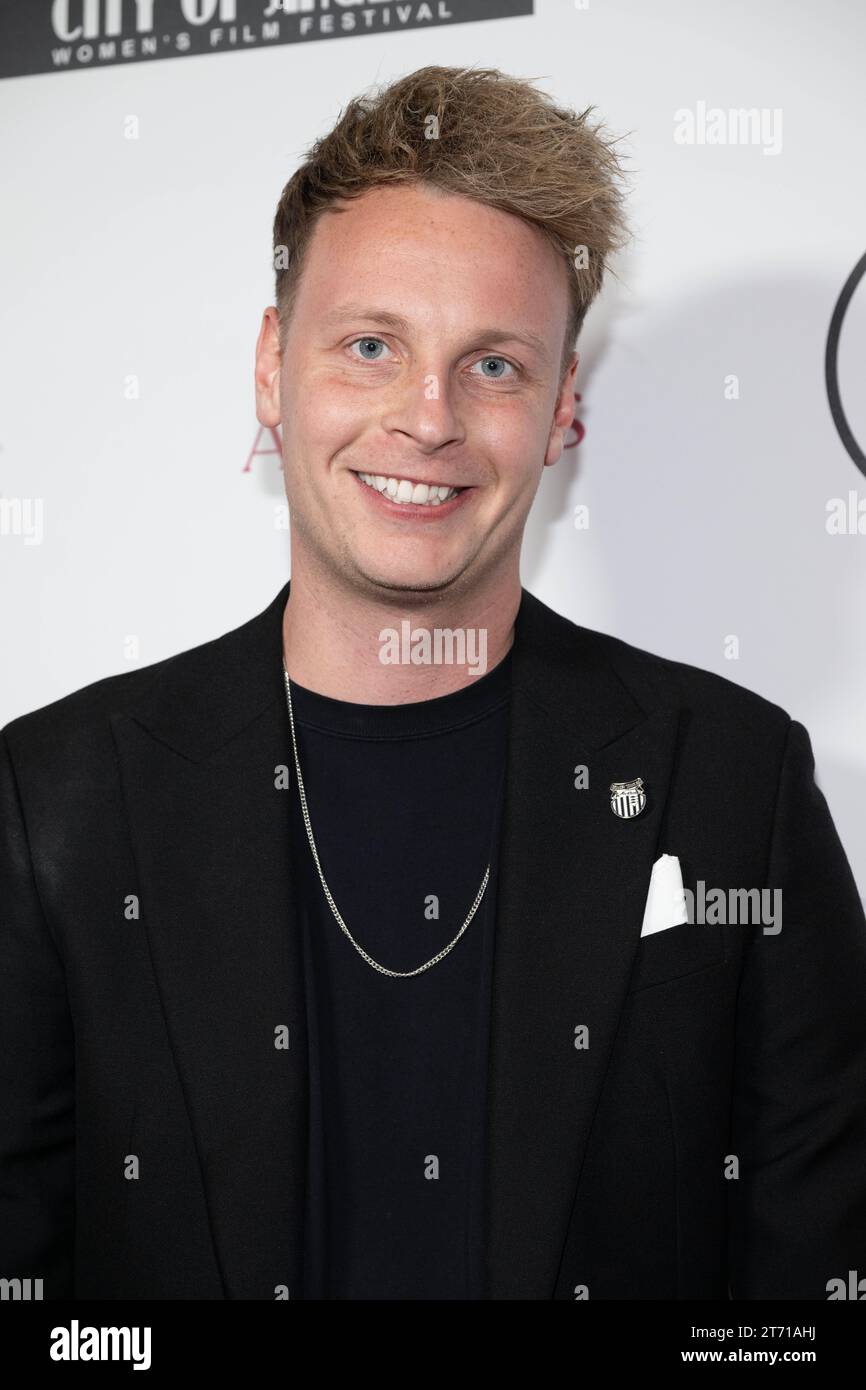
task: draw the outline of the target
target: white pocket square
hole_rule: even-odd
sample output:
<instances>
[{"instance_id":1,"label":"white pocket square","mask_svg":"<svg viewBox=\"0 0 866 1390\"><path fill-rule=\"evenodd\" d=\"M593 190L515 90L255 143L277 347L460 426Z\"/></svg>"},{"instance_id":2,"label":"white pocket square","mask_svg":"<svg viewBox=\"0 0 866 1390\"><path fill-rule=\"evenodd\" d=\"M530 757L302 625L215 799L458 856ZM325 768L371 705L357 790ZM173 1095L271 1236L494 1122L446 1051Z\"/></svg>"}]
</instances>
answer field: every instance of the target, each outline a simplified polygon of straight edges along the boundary
<instances>
[{"instance_id":1,"label":"white pocket square","mask_svg":"<svg viewBox=\"0 0 866 1390\"><path fill-rule=\"evenodd\" d=\"M686 922L688 919L679 859L674 855L663 854L653 866L640 937L647 936Z\"/></svg>"}]
</instances>

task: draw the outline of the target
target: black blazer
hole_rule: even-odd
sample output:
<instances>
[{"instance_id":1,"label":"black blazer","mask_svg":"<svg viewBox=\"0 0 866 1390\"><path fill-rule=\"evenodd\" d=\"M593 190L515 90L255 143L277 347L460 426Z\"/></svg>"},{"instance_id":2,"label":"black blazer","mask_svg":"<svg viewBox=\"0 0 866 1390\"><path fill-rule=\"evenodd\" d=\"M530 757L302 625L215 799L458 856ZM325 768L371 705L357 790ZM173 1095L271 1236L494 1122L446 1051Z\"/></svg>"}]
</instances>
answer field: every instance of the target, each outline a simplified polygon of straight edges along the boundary
<instances>
[{"instance_id":1,"label":"black blazer","mask_svg":"<svg viewBox=\"0 0 866 1390\"><path fill-rule=\"evenodd\" d=\"M524 590L516 628L508 770L497 903L486 1159L486 1296L495 1299L826 1299L828 1280L866 1272L866 924L849 865L814 777L809 735L778 706L721 678L571 624ZM289 859L290 795L275 786L276 768L293 765L280 652L287 583L263 613L222 637L137 671L107 678L9 723L0 735L2 918L0 1176L0 1278L43 1278L45 1298L269 1299L302 1296L302 1228L307 1139L306 1021ZM686 888L782 888L782 932L769 935L759 925L687 924L640 936L652 865L661 853L678 855ZM641 776L648 803L632 820L611 813L610 783ZM291 1031L288 1051L273 1044L281 1024ZM583 1025L590 1045L574 1046Z\"/></svg>"}]
</instances>

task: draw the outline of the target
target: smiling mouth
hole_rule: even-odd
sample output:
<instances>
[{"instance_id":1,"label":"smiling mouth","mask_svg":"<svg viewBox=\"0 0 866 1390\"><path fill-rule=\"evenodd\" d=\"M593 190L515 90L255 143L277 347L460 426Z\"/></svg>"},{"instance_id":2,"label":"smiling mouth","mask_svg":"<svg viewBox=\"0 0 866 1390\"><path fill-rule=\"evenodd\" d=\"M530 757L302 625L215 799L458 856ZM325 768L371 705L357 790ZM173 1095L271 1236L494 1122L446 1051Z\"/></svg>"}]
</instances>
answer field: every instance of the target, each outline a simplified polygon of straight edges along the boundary
<instances>
[{"instance_id":1,"label":"smiling mouth","mask_svg":"<svg viewBox=\"0 0 866 1390\"><path fill-rule=\"evenodd\" d=\"M468 489L441 483L422 483L393 476L356 472L356 476L366 485L379 492L388 500L399 505L427 506L434 508L442 505Z\"/></svg>"}]
</instances>

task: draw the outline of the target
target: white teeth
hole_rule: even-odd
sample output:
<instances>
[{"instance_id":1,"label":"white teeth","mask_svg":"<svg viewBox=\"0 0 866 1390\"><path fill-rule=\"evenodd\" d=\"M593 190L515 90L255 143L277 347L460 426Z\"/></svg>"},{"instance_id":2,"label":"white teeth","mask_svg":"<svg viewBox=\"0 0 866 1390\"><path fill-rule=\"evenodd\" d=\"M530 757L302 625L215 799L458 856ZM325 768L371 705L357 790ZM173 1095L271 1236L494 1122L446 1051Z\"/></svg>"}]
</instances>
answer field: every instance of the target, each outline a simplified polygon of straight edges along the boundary
<instances>
[{"instance_id":1,"label":"white teeth","mask_svg":"<svg viewBox=\"0 0 866 1390\"><path fill-rule=\"evenodd\" d=\"M408 480L365 473L356 474L363 482L399 504L406 504L436 506L456 495L458 490L447 485L413 483Z\"/></svg>"}]
</instances>

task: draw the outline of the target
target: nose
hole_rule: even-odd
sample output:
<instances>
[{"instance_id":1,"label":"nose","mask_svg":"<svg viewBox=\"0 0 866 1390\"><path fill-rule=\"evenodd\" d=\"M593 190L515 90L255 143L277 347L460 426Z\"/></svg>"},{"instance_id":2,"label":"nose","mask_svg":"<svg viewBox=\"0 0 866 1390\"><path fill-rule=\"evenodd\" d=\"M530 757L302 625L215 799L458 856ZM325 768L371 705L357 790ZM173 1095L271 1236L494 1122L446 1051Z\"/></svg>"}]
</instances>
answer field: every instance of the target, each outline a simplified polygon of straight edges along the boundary
<instances>
[{"instance_id":1,"label":"nose","mask_svg":"<svg viewBox=\"0 0 866 1390\"><path fill-rule=\"evenodd\" d=\"M422 453L431 453L448 445L462 442L465 437L464 425L456 409L447 373L429 366L407 373L394 386L383 413L381 425L388 433L399 433L410 439Z\"/></svg>"}]
</instances>

